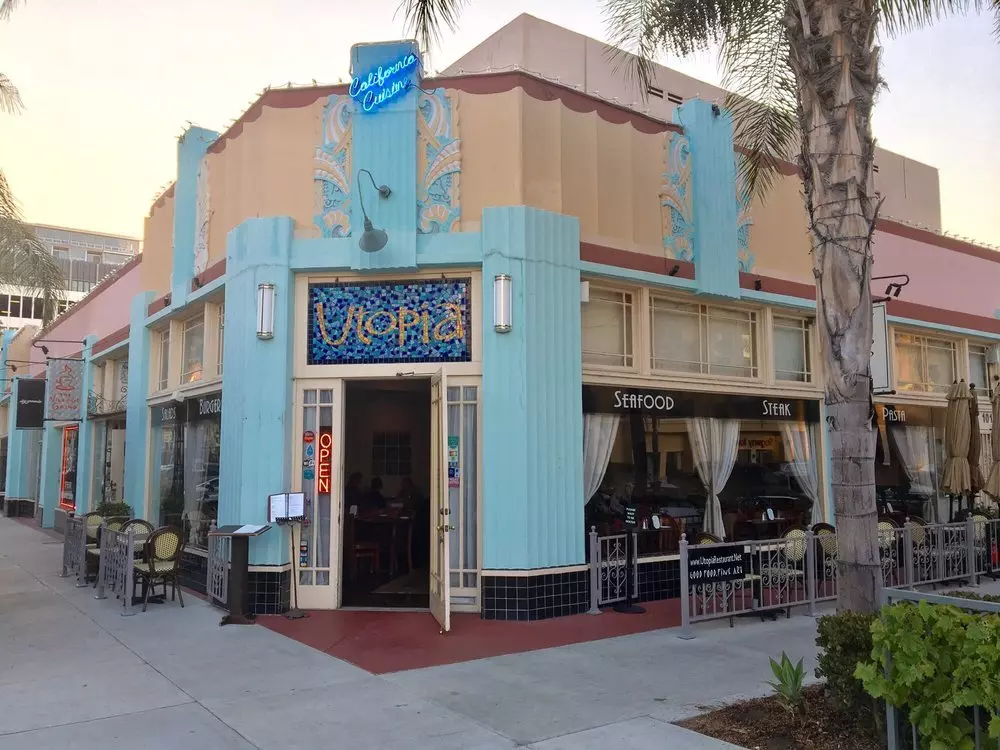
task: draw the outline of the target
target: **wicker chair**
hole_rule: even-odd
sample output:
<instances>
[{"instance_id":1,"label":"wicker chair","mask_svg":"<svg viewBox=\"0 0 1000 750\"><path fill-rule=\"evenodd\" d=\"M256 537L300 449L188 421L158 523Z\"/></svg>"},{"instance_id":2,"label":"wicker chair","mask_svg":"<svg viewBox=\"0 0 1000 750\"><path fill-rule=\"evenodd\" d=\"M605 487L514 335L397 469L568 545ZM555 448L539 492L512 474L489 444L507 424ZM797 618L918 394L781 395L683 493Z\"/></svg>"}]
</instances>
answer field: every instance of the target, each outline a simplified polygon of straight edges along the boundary
<instances>
[{"instance_id":1,"label":"wicker chair","mask_svg":"<svg viewBox=\"0 0 1000 750\"><path fill-rule=\"evenodd\" d=\"M165 598L167 583L171 584L171 600L178 599L183 609L184 605L182 594L177 585L179 563L184 547L184 539L182 530L176 527L164 527L153 532L147 540L144 549L143 561L134 563L136 578L143 583L143 611L146 611L150 592L157 583L162 583Z\"/></svg>"}]
</instances>

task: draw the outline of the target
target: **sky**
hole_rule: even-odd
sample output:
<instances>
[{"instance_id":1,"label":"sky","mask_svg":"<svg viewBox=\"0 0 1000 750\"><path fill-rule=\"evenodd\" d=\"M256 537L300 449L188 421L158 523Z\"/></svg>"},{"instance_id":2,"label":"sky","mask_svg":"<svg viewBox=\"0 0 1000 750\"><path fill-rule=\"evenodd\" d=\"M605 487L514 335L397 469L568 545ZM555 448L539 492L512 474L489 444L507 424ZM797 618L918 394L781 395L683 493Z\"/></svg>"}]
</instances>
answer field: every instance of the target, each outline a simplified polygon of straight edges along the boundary
<instances>
[{"instance_id":1,"label":"sky","mask_svg":"<svg viewBox=\"0 0 1000 750\"><path fill-rule=\"evenodd\" d=\"M156 196L176 177L176 139L189 122L221 132L245 111L265 86L335 82L348 78L349 50L352 43L401 38L405 31L396 0L172 0L166 3L129 0L26 0L7 23L0 22L0 69L19 87L26 109L17 116L0 114L0 163L29 221L142 237L143 220ZM932 28L883 42L883 76L889 87L880 94L873 125L879 145L939 168L944 230L982 242L1000 244L1000 43L991 36L992 21L984 15L945 20ZM432 51L428 69L440 70L524 11L595 38L607 38L599 0L471 0L457 30ZM687 60L661 59L664 64L716 85L720 77L712 55Z\"/></svg>"}]
</instances>

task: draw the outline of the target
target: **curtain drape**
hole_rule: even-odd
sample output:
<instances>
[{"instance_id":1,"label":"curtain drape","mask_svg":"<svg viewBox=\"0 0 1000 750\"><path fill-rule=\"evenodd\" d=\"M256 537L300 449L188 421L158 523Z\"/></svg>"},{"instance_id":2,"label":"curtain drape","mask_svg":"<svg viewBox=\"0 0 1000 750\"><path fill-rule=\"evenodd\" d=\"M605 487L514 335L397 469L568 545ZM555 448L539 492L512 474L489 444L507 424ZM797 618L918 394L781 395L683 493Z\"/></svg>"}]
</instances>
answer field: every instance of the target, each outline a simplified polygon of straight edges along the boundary
<instances>
[{"instance_id":1,"label":"curtain drape","mask_svg":"<svg viewBox=\"0 0 1000 750\"><path fill-rule=\"evenodd\" d=\"M696 468L700 479L707 492L707 497L703 523L703 530L722 539L725 537L719 494L724 488L732 472L736 459L739 442L740 421L709 418L693 418L686 421Z\"/></svg>"},{"instance_id":2,"label":"curtain drape","mask_svg":"<svg viewBox=\"0 0 1000 750\"><path fill-rule=\"evenodd\" d=\"M780 425L785 454L791 469L801 489L811 501L811 523L818 523L824 516L821 505L818 481L818 469L816 461L816 445L814 429L807 425L787 422Z\"/></svg>"},{"instance_id":3,"label":"curtain drape","mask_svg":"<svg viewBox=\"0 0 1000 750\"><path fill-rule=\"evenodd\" d=\"M583 427L584 477L584 505L590 500L600 487L605 475L617 434L620 420L619 415L605 414L585 414Z\"/></svg>"},{"instance_id":4,"label":"curtain drape","mask_svg":"<svg viewBox=\"0 0 1000 750\"><path fill-rule=\"evenodd\" d=\"M910 482L910 492L930 498L935 494L934 467L931 458L931 427L892 425L889 430L898 449L903 467Z\"/></svg>"}]
</instances>

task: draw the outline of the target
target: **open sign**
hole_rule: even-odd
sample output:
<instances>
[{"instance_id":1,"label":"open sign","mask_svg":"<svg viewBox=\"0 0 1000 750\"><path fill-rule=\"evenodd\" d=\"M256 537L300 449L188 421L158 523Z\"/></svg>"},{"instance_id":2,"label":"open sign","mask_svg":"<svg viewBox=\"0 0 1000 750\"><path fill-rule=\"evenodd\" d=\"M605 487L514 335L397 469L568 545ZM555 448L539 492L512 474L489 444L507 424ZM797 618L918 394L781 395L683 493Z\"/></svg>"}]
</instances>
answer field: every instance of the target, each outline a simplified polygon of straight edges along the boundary
<instances>
[{"instance_id":1,"label":"open sign","mask_svg":"<svg viewBox=\"0 0 1000 750\"><path fill-rule=\"evenodd\" d=\"M332 473L332 447L333 443L332 432L328 430L321 430L319 437L319 448L317 462L317 479L318 483L317 490L318 494L330 494L331 490L330 485L330 481Z\"/></svg>"}]
</instances>

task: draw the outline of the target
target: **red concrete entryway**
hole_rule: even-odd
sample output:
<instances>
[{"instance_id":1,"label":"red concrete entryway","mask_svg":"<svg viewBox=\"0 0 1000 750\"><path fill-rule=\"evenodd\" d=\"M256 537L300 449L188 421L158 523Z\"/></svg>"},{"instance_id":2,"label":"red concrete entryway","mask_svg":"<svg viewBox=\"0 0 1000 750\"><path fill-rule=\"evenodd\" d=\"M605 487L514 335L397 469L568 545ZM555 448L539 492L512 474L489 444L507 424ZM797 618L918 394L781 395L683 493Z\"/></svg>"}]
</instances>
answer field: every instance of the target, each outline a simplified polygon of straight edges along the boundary
<instances>
[{"instance_id":1,"label":"red concrete entryway","mask_svg":"<svg viewBox=\"0 0 1000 750\"><path fill-rule=\"evenodd\" d=\"M310 612L307 618L292 621L279 616L259 616L256 622L274 631L376 674L381 674L441 665L590 641L672 627L680 626L680 601L674 600L644 603L647 613L640 615L623 615L608 609L598 616L584 614L533 622L490 621L473 614L452 614L452 632L441 634L437 623L429 613L331 610Z\"/></svg>"}]
</instances>

